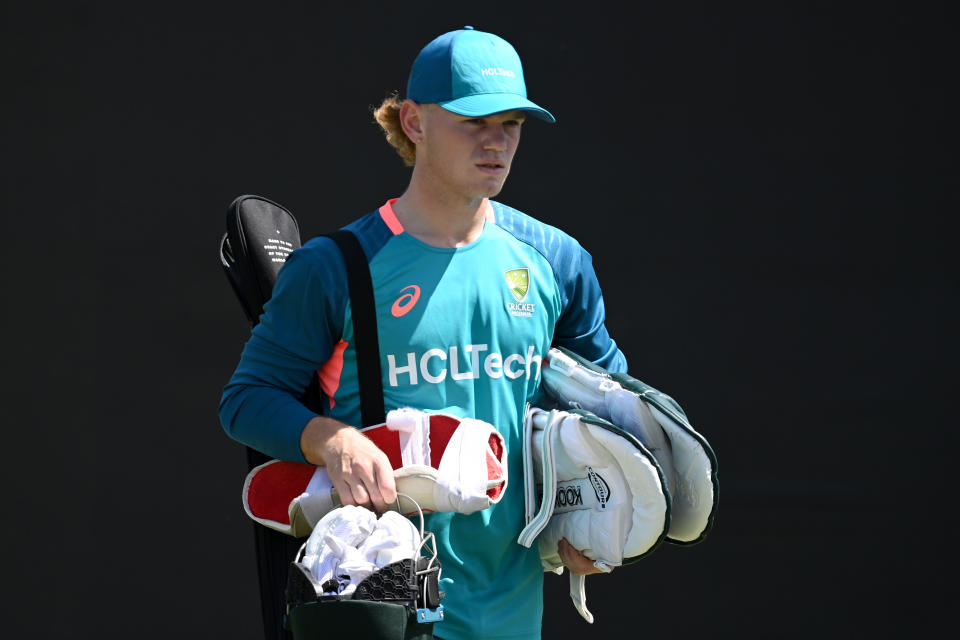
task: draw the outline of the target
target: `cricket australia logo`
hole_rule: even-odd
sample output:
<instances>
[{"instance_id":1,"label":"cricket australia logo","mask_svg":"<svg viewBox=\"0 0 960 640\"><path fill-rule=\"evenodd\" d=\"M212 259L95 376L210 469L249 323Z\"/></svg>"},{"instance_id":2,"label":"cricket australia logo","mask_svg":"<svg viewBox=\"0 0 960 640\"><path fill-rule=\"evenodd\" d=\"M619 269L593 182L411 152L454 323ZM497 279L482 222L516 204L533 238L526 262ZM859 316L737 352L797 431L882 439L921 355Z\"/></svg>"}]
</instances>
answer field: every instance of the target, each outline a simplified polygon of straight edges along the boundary
<instances>
[{"instance_id":1,"label":"cricket australia logo","mask_svg":"<svg viewBox=\"0 0 960 640\"><path fill-rule=\"evenodd\" d=\"M511 293L517 302L521 302L526 298L529 288L529 270L526 268L519 268L509 270L505 272L505 277Z\"/></svg>"},{"instance_id":2,"label":"cricket australia logo","mask_svg":"<svg viewBox=\"0 0 960 640\"><path fill-rule=\"evenodd\" d=\"M510 293L516 302L508 302L506 305L507 310L511 315L519 317L532 317L535 308L535 304L524 302L529 292L530 284L530 276L528 268L517 268L505 271L505 277Z\"/></svg>"}]
</instances>

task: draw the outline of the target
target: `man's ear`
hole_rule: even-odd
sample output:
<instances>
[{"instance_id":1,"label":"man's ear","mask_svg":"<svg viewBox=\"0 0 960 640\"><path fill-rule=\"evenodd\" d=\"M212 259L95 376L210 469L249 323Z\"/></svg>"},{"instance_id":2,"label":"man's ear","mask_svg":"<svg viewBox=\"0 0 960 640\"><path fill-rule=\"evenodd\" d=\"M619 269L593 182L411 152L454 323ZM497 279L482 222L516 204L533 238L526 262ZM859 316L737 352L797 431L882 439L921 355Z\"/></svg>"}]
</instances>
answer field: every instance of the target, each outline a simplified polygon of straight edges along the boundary
<instances>
[{"instance_id":1,"label":"man's ear","mask_svg":"<svg viewBox=\"0 0 960 640\"><path fill-rule=\"evenodd\" d=\"M407 98L401 105L399 117L401 126L408 138L416 144L422 141L423 137L423 128L424 106Z\"/></svg>"}]
</instances>

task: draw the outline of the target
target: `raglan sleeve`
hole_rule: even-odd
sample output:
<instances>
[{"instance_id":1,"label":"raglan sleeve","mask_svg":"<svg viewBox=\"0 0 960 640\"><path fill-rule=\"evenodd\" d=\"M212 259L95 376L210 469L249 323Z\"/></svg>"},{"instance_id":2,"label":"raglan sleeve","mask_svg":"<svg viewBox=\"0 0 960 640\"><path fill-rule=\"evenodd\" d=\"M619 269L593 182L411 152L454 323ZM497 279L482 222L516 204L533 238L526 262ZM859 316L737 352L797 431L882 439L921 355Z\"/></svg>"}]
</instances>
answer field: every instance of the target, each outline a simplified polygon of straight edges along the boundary
<instances>
[{"instance_id":1,"label":"raglan sleeve","mask_svg":"<svg viewBox=\"0 0 960 640\"><path fill-rule=\"evenodd\" d=\"M341 255L329 239L321 238L292 253L279 273L271 298L264 307L264 312L244 347L238 366L223 390L219 410L220 423L230 437L268 455L282 460L305 461L300 446L300 436L304 427L316 414L299 401L315 372L329 359L341 334L346 300L344 295L345 269Z\"/></svg>"},{"instance_id":2,"label":"raglan sleeve","mask_svg":"<svg viewBox=\"0 0 960 640\"><path fill-rule=\"evenodd\" d=\"M591 255L575 240L569 238L562 251L563 257L555 262L561 293L562 310L554 334L554 345L565 347L611 372L627 372L626 358L610 335L605 324L606 320L604 300Z\"/></svg>"}]
</instances>

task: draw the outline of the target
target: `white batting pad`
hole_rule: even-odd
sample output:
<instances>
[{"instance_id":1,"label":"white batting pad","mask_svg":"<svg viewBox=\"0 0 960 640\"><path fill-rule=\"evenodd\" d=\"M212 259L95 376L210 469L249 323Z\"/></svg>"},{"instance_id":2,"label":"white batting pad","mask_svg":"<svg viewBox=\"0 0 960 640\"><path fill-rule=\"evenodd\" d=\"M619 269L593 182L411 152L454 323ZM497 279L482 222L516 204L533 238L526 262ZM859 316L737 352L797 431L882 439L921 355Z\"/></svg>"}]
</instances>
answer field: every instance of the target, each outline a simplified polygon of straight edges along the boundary
<instances>
[{"instance_id":1,"label":"white batting pad","mask_svg":"<svg viewBox=\"0 0 960 640\"><path fill-rule=\"evenodd\" d=\"M532 407L526 413L524 440L524 461L527 525L518 538L519 543L528 547L537 540L544 570L552 571L562 568L563 564L557 551L559 540L565 538L604 571L651 551L664 537L668 526L670 509L660 469L652 455L637 439L609 423L584 412L550 411ZM586 606L582 576L571 576L571 595L578 610L591 623L593 618Z\"/></svg>"},{"instance_id":2,"label":"white batting pad","mask_svg":"<svg viewBox=\"0 0 960 640\"><path fill-rule=\"evenodd\" d=\"M717 465L715 455L704 437L693 429L681 407L669 396L626 374L611 374L565 349L552 348L544 359L543 385L548 395L560 408L582 408L636 436L653 455L662 470L672 502L670 524L666 539L676 544L692 544L703 539L711 526L718 499Z\"/></svg>"}]
</instances>

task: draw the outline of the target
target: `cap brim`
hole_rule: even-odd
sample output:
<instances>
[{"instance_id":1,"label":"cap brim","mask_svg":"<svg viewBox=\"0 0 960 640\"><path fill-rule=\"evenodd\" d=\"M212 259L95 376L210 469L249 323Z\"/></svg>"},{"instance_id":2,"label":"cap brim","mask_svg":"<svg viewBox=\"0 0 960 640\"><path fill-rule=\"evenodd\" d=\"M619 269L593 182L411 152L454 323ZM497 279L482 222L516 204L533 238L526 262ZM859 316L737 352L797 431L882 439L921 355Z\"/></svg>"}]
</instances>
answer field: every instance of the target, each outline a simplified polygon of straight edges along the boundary
<instances>
[{"instance_id":1,"label":"cap brim","mask_svg":"<svg viewBox=\"0 0 960 640\"><path fill-rule=\"evenodd\" d=\"M552 123L556 121L554 116L549 112L531 101L515 94L479 94L460 98L454 100L436 103L447 110L459 115L475 117L481 117L512 110L521 110L529 112L533 115L547 122Z\"/></svg>"}]
</instances>

